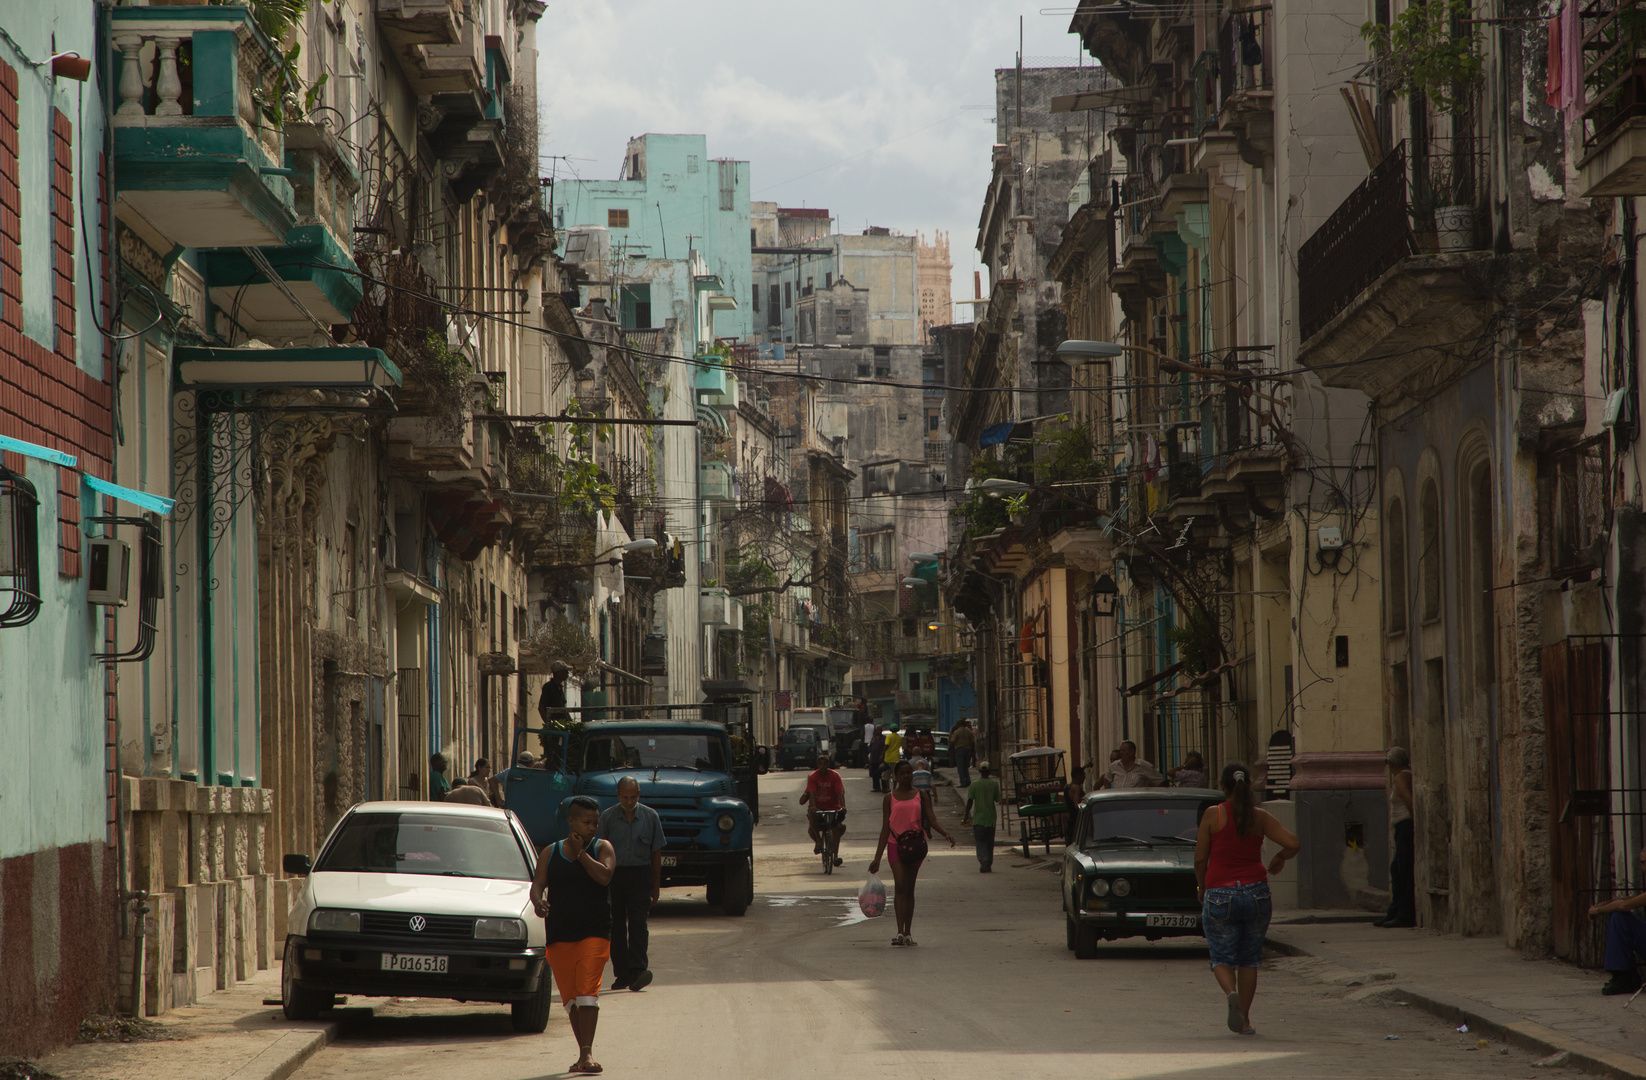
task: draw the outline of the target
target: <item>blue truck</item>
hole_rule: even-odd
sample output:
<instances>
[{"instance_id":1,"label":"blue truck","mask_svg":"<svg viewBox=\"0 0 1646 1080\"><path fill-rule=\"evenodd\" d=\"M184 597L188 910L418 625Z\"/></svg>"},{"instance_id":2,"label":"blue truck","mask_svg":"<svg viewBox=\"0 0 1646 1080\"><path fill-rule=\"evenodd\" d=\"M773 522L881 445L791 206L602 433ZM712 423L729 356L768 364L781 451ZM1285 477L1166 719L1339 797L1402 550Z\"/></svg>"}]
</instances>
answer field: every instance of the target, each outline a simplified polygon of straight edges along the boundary
<instances>
[{"instance_id":1,"label":"blue truck","mask_svg":"<svg viewBox=\"0 0 1646 1080\"><path fill-rule=\"evenodd\" d=\"M541 767L512 766L500 775L507 807L516 814L539 849L567 836L566 805L574 795L592 796L604 809L617 803L617 785L623 777L633 777L640 783L643 802L660 814L667 843L662 858L662 886L706 886L708 902L732 916L744 916L753 898L753 830L757 800L753 768L735 760L727 725L710 720L660 718L596 720L582 725L574 735L555 728L517 729L515 754L530 748L526 739L534 736L542 749Z\"/></svg>"}]
</instances>

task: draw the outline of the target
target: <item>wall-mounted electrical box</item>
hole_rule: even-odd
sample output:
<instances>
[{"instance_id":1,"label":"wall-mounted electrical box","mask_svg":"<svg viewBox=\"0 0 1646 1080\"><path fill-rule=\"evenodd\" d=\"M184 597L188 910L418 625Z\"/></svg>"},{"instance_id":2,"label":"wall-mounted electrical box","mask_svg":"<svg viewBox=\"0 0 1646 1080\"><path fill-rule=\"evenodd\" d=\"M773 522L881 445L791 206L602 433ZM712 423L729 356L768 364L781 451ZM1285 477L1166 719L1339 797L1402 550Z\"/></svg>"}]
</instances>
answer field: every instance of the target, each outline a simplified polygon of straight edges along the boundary
<instances>
[{"instance_id":1,"label":"wall-mounted electrical box","mask_svg":"<svg viewBox=\"0 0 1646 1080\"><path fill-rule=\"evenodd\" d=\"M116 539L99 538L87 540L87 555L88 603L98 605L125 606L128 602L131 558L131 550L128 544Z\"/></svg>"},{"instance_id":2,"label":"wall-mounted electrical box","mask_svg":"<svg viewBox=\"0 0 1646 1080\"><path fill-rule=\"evenodd\" d=\"M1323 551L1334 551L1341 550L1343 546L1343 538L1341 528L1333 526L1324 526L1318 529L1318 548Z\"/></svg>"}]
</instances>

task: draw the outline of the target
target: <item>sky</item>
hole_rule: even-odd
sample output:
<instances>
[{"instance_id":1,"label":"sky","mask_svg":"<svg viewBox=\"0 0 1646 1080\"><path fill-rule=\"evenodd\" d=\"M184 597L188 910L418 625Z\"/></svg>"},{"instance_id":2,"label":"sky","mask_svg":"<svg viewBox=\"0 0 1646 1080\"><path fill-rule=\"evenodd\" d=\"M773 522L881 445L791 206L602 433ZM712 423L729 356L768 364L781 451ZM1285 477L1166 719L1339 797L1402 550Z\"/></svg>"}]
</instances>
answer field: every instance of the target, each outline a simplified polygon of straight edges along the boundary
<instances>
[{"instance_id":1,"label":"sky","mask_svg":"<svg viewBox=\"0 0 1646 1080\"><path fill-rule=\"evenodd\" d=\"M538 28L541 146L545 171L591 179L616 179L629 137L646 133L703 133L711 156L751 161L752 199L832 210L838 231L855 233L872 224L905 233L948 231L956 299L972 297L977 221L991 173L990 152L994 139L994 69L1014 66L1021 18L1026 66L1077 63L1078 39L1067 30L1075 0L1055 0L1034 6L995 0L836 0L815 6L786 0L552 0Z\"/></svg>"}]
</instances>

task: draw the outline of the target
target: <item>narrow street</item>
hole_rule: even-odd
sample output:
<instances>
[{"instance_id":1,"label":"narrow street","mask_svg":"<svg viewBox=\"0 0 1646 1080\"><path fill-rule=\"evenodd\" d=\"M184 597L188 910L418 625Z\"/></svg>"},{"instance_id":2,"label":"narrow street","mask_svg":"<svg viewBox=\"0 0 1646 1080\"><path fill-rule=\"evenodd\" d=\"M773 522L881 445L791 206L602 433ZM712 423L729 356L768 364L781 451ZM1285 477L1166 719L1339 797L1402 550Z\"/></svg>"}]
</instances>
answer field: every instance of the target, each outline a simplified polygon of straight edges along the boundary
<instances>
[{"instance_id":1,"label":"narrow street","mask_svg":"<svg viewBox=\"0 0 1646 1080\"><path fill-rule=\"evenodd\" d=\"M651 961L658 981L642 994L620 992L604 996L596 1052L608 1075L706 1078L851 1076L894 1067L905 1077L997 1077L1024 1067L1037 1074L1109 1077L1239 1076L1286 1077L1500 1077L1537 1075L1527 1055L1494 1043L1481 1052L1476 1039L1415 1010L1376 1000L1346 1000L1349 990L1312 984L1284 971L1264 971L1254 1017L1260 1037L1245 1041L1224 1030L1221 1001L1205 968L1205 949L1189 945L1106 946L1099 961L1079 963L1066 951L1052 872L1002 850L992 876L980 876L967 846L950 851L939 837L921 880L913 950L890 949L891 919L862 919L854 899L873 848L864 820L856 817L845 841L846 866L831 879L821 876L797 804L804 773L762 776L763 817L757 840L756 903L744 919L730 919L705 906L698 891L672 890L653 915ZM485 1075L490 1080L515 1080L560 1075L576 1056L562 1013L543 1036L513 1036L505 1008L398 999L378 1003L294 1075L301 1080ZM848 803L858 815L873 799L862 770L847 773ZM945 812L945 823L960 838L957 813Z\"/></svg>"}]
</instances>

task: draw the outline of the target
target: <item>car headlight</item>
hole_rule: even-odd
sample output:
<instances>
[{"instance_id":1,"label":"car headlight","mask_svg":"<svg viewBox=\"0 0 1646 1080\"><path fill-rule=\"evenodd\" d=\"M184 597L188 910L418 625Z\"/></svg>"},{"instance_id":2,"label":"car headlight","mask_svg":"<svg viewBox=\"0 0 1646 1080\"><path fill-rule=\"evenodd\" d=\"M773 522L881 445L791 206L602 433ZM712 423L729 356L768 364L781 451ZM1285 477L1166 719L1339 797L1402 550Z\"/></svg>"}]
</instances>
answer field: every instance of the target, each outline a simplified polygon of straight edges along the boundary
<instances>
[{"instance_id":1,"label":"car headlight","mask_svg":"<svg viewBox=\"0 0 1646 1080\"><path fill-rule=\"evenodd\" d=\"M312 913L309 922L309 931L313 933L359 933L361 929L361 914L356 911L349 911L318 909Z\"/></svg>"},{"instance_id":2,"label":"car headlight","mask_svg":"<svg viewBox=\"0 0 1646 1080\"><path fill-rule=\"evenodd\" d=\"M474 927L474 938L481 940L523 940L527 937L526 924L520 918L499 918L483 917L476 920Z\"/></svg>"},{"instance_id":3,"label":"car headlight","mask_svg":"<svg viewBox=\"0 0 1646 1080\"><path fill-rule=\"evenodd\" d=\"M723 832L731 832L736 826L736 819L731 813L722 813L716 820L717 828Z\"/></svg>"},{"instance_id":4,"label":"car headlight","mask_svg":"<svg viewBox=\"0 0 1646 1080\"><path fill-rule=\"evenodd\" d=\"M1110 891L1110 882L1106 879L1100 878L1096 878L1091 881L1091 891L1094 896L1100 897L1107 896Z\"/></svg>"},{"instance_id":5,"label":"car headlight","mask_svg":"<svg viewBox=\"0 0 1646 1080\"><path fill-rule=\"evenodd\" d=\"M1126 897L1131 891L1131 883L1126 879L1122 877L1114 879L1112 883L1112 890L1115 896L1120 897Z\"/></svg>"}]
</instances>

